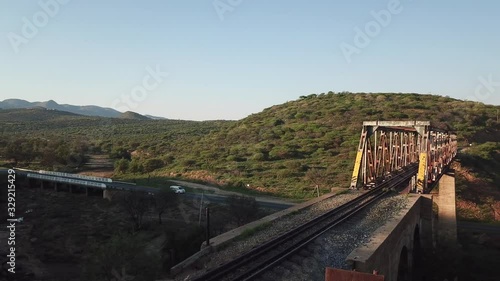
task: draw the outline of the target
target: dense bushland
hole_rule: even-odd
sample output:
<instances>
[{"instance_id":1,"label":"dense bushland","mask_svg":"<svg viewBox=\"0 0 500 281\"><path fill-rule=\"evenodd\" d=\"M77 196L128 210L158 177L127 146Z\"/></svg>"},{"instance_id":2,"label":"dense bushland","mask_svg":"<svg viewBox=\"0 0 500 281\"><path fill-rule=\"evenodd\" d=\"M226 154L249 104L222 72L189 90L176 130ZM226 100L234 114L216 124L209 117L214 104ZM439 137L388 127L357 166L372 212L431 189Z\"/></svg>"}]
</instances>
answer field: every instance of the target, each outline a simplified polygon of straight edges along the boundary
<instances>
[{"instance_id":1,"label":"dense bushland","mask_svg":"<svg viewBox=\"0 0 500 281\"><path fill-rule=\"evenodd\" d=\"M130 120L79 116L44 110L0 110L0 120L3 124L2 139L4 149L0 152L4 159L33 165L39 163L42 167L46 162L42 152L51 144L61 141L67 146L66 153L49 153L71 159L71 154L77 154L83 162L88 154L107 154L116 161L115 166L116 175L131 177L140 177L145 173L168 177L180 176L213 183L242 190L248 189L299 198L314 196L317 185L323 193L331 187L346 187L350 176L362 122L366 120L430 120L435 126L456 132L460 145L465 146L500 141L499 107L433 95L405 94L335 93L334 92L304 96L297 100L274 106L238 121L212 121L200 122L173 120ZM65 166L72 162L61 157L50 162L54 167ZM21 151L5 149L21 142ZM497 162L491 162L491 170L500 170Z\"/></svg>"}]
</instances>

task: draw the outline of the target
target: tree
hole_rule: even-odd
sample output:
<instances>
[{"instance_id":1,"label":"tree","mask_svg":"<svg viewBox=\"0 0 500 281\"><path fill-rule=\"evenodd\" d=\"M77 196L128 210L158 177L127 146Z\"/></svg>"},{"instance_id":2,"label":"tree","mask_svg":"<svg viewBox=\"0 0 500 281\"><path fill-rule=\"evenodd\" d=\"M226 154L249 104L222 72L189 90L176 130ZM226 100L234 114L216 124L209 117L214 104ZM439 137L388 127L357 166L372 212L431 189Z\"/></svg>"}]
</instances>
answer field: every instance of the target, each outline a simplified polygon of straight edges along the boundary
<instances>
[{"instance_id":1,"label":"tree","mask_svg":"<svg viewBox=\"0 0 500 281\"><path fill-rule=\"evenodd\" d=\"M327 175L324 169L312 168L306 172L306 178L314 184L318 194L318 198L319 196L319 189L320 185L323 185L325 180L327 177Z\"/></svg>"},{"instance_id":2,"label":"tree","mask_svg":"<svg viewBox=\"0 0 500 281\"><path fill-rule=\"evenodd\" d=\"M259 210L257 203L254 197L231 195L226 198L226 203L228 207L229 212L234 219L237 225L240 226L246 223L251 221L256 218Z\"/></svg>"},{"instance_id":3,"label":"tree","mask_svg":"<svg viewBox=\"0 0 500 281\"><path fill-rule=\"evenodd\" d=\"M163 166L163 162L162 160L157 158L152 158L154 159L149 159L144 162L144 171L147 172L151 172L162 167Z\"/></svg>"},{"instance_id":4,"label":"tree","mask_svg":"<svg viewBox=\"0 0 500 281\"><path fill-rule=\"evenodd\" d=\"M111 157L109 158L119 159L124 158L129 160L131 159L131 155L129 151L126 148L122 147L114 147L109 156Z\"/></svg>"},{"instance_id":5,"label":"tree","mask_svg":"<svg viewBox=\"0 0 500 281\"><path fill-rule=\"evenodd\" d=\"M176 207L178 202L178 198L177 194L176 194L168 188L166 187L162 187L154 196L154 205L155 209L158 214L158 220L159 224L162 224L162 214L167 210L171 208Z\"/></svg>"},{"instance_id":6,"label":"tree","mask_svg":"<svg viewBox=\"0 0 500 281\"><path fill-rule=\"evenodd\" d=\"M16 166L19 161L22 160L21 154L21 148L17 145L15 141L12 141L6 146L5 151L5 158L9 160L13 160L13 165Z\"/></svg>"},{"instance_id":7,"label":"tree","mask_svg":"<svg viewBox=\"0 0 500 281\"><path fill-rule=\"evenodd\" d=\"M120 195L119 200L120 204L124 209L130 217L134 224L134 231L139 230L142 226L142 222L144 214L149 210L151 202L149 196L145 192L137 191L128 191L130 192L125 191Z\"/></svg>"},{"instance_id":8,"label":"tree","mask_svg":"<svg viewBox=\"0 0 500 281\"><path fill-rule=\"evenodd\" d=\"M39 154L35 147L35 142L36 141L22 138L17 139L13 140L8 143L4 150L6 159L13 160L15 167L19 161L25 162L29 165Z\"/></svg>"},{"instance_id":9,"label":"tree","mask_svg":"<svg viewBox=\"0 0 500 281\"><path fill-rule=\"evenodd\" d=\"M115 161L114 168L115 166L115 172L118 173L123 173L127 171L129 167L129 161L123 158L122 159Z\"/></svg>"},{"instance_id":10,"label":"tree","mask_svg":"<svg viewBox=\"0 0 500 281\"><path fill-rule=\"evenodd\" d=\"M139 159L133 158L129 165L129 172L134 173L140 173L144 171L143 165Z\"/></svg>"}]
</instances>

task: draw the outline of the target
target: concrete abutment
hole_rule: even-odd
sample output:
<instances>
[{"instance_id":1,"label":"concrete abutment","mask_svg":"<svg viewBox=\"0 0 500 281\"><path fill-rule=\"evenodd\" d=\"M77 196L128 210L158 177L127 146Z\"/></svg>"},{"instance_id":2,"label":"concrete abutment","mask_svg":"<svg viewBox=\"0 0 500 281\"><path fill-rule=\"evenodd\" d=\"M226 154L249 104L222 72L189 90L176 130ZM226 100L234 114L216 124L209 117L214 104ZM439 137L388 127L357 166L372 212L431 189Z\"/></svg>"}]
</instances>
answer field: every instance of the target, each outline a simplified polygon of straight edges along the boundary
<instances>
[{"instance_id":1,"label":"concrete abutment","mask_svg":"<svg viewBox=\"0 0 500 281\"><path fill-rule=\"evenodd\" d=\"M418 258L421 252L431 249L433 245L432 240L432 227L433 223L432 208L432 196L428 195L422 195L410 194L408 197L408 203L407 208L401 211L398 215L387 221L385 225L376 230L372 236L371 241L351 252L347 259L352 269L360 272L371 273L375 271L384 276L386 281L408 280L413 272L415 264L418 264Z\"/></svg>"}]
</instances>

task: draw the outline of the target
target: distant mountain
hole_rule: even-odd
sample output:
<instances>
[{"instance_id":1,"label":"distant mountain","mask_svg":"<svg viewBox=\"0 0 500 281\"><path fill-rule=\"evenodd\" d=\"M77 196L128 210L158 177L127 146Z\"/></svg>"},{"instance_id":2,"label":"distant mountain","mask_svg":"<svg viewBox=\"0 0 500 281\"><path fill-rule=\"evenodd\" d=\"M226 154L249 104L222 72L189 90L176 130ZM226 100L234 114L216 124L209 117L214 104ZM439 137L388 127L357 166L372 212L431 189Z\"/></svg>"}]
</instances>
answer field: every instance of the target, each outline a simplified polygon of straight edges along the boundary
<instances>
[{"instance_id":1,"label":"distant mountain","mask_svg":"<svg viewBox=\"0 0 500 281\"><path fill-rule=\"evenodd\" d=\"M0 103L0 108L4 109L17 108L27 108L36 107L32 103L24 100L16 99L7 99L1 102Z\"/></svg>"},{"instance_id":2,"label":"distant mountain","mask_svg":"<svg viewBox=\"0 0 500 281\"><path fill-rule=\"evenodd\" d=\"M30 108L26 108L20 109L16 108L12 109L0 109L0 123L5 124L13 122L31 122L38 121L43 122L43 121L66 120L72 120L84 117L85 118L90 118L85 116L79 115L65 111L54 110L48 109L41 107L34 107Z\"/></svg>"},{"instance_id":3,"label":"distant mountain","mask_svg":"<svg viewBox=\"0 0 500 281\"><path fill-rule=\"evenodd\" d=\"M164 120L169 119L164 117L160 117L149 115L145 115L143 116L147 117L151 119L158 120Z\"/></svg>"},{"instance_id":4,"label":"distant mountain","mask_svg":"<svg viewBox=\"0 0 500 281\"><path fill-rule=\"evenodd\" d=\"M126 111L128 112L121 113L119 117L119 118L126 119L144 120L151 120L151 118L147 117L137 113L130 111Z\"/></svg>"},{"instance_id":5,"label":"distant mountain","mask_svg":"<svg viewBox=\"0 0 500 281\"><path fill-rule=\"evenodd\" d=\"M7 99L0 102L0 109L18 109L29 108L42 107L48 109L63 111L81 115L92 116L108 117L117 118L125 118L121 115L125 114L111 108L108 108L91 105L83 106L79 106L64 104L59 104L53 100L46 101L42 102L30 102L25 100L19 99ZM139 115L146 118L157 119L162 119L161 117L145 116ZM135 117L131 119L138 119L138 116Z\"/></svg>"}]
</instances>

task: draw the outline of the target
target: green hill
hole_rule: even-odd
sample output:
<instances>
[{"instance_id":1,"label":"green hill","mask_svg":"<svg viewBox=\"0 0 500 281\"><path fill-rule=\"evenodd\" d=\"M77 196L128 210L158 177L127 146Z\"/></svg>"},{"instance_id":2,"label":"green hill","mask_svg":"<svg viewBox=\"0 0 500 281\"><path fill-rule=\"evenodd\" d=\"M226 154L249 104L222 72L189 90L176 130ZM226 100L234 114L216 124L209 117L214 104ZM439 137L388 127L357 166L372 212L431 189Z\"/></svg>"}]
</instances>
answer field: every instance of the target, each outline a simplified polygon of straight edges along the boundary
<instances>
[{"instance_id":1,"label":"green hill","mask_svg":"<svg viewBox=\"0 0 500 281\"><path fill-rule=\"evenodd\" d=\"M498 107L437 96L412 94L371 94L331 93L326 94L303 96L298 100L277 105L232 124L227 130L215 132L202 139L188 150L177 156L183 158L168 166L165 170L177 169L188 175L190 171L202 170L214 176L215 180L243 187L248 184L262 190L295 196L310 193L309 189L314 185L314 177L320 177L323 187L347 187L359 138L362 122L368 120L430 120L435 126L457 132L460 143L480 143L500 140L500 127L496 120ZM312 169L320 174L315 176Z\"/></svg>"},{"instance_id":2,"label":"green hill","mask_svg":"<svg viewBox=\"0 0 500 281\"><path fill-rule=\"evenodd\" d=\"M432 95L403 94L331 93L304 96L299 99L271 107L238 121L214 121L200 122L173 120L137 120L100 118L63 121L57 119L41 122L35 126L21 122L10 125L20 134L30 131L30 137L64 136L68 140L77 139L88 146L88 150L108 153L117 159L125 156L117 172L130 176L140 176L154 170L153 175L170 177L179 176L235 187L268 192L295 197L312 197L312 188L317 182L324 191L332 187L347 187L363 120L430 120L435 126L456 132L461 145L500 141L500 126L497 120L499 106L495 106Z\"/></svg>"},{"instance_id":3,"label":"green hill","mask_svg":"<svg viewBox=\"0 0 500 281\"><path fill-rule=\"evenodd\" d=\"M125 112L120 114L118 118L125 119L146 120L150 120L152 118L149 118L140 114L131 111L127 111Z\"/></svg>"},{"instance_id":4,"label":"green hill","mask_svg":"<svg viewBox=\"0 0 500 281\"><path fill-rule=\"evenodd\" d=\"M18 109L0 109L0 123L5 124L5 123L22 122L46 121L69 118L78 118L80 115L64 111L54 110L47 109L42 107L34 107L36 108Z\"/></svg>"}]
</instances>

